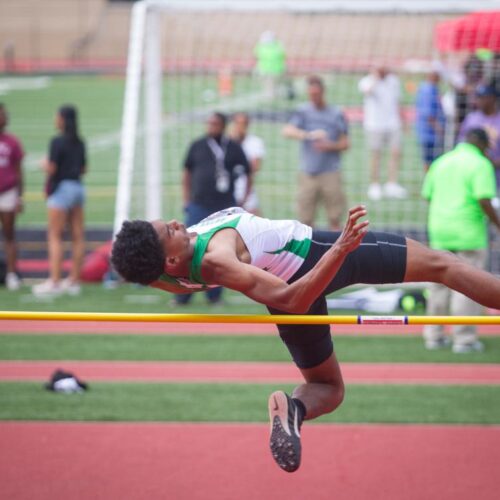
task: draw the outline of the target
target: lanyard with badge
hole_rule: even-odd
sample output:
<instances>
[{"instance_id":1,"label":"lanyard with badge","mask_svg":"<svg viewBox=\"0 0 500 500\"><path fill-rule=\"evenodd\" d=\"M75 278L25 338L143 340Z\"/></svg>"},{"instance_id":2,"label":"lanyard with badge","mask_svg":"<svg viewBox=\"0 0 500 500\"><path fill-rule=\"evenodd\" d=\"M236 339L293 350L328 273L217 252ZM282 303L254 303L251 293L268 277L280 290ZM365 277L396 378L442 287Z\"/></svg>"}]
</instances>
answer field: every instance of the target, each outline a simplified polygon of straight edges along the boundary
<instances>
[{"instance_id":1,"label":"lanyard with badge","mask_svg":"<svg viewBox=\"0 0 500 500\"><path fill-rule=\"evenodd\" d=\"M228 139L222 136L220 145L212 138L208 138L207 142L215 158L215 169L216 191L223 193L228 192L230 187L230 182L229 173L224 166L226 153L228 144Z\"/></svg>"}]
</instances>

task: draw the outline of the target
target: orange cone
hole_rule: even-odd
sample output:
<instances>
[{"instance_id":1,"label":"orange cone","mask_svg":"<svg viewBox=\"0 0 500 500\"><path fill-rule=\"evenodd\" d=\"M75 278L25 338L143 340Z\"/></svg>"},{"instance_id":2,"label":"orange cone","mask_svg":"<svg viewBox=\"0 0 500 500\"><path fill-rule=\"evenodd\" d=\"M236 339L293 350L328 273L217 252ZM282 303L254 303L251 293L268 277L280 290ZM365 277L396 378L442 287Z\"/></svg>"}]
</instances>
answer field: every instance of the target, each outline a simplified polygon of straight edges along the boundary
<instances>
[{"instance_id":1,"label":"orange cone","mask_svg":"<svg viewBox=\"0 0 500 500\"><path fill-rule=\"evenodd\" d=\"M231 67L224 67L219 70L218 77L218 88L219 96L222 97L230 96L232 94L233 88L232 71Z\"/></svg>"}]
</instances>

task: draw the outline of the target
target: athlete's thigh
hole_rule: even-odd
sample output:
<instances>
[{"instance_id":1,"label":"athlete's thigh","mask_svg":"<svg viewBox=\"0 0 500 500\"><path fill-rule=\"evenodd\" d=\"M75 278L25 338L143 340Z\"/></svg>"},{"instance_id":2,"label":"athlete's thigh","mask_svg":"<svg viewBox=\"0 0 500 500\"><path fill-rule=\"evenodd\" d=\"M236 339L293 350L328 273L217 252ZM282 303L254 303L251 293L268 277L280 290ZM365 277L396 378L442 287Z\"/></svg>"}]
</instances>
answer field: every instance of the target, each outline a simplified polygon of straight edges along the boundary
<instances>
[{"instance_id":1,"label":"athlete's thigh","mask_svg":"<svg viewBox=\"0 0 500 500\"><path fill-rule=\"evenodd\" d=\"M329 358L333 351L333 344L330 331L330 326L326 324L313 324L309 325L299 324L276 324L281 338L287 347L296 365L301 369L308 369L316 367L320 365ZM320 296L312 305L307 314L310 315L327 315L328 311L325 297ZM290 314L279 310L268 307L270 314Z\"/></svg>"},{"instance_id":2,"label":"athlete's thigh","mask_svg":"<svg viewBox=\"0 0 500 500\"><path fill-rule=\"evenodd\" d=\"M449 263L450 259L457 259L453 255L448 252L436 250L430 248L412 239L406 238L407 246L407 251L406 270L404 278L404 282L415 282L436 281L436 277L441 270Z\"/></svg>"}]
</instances>

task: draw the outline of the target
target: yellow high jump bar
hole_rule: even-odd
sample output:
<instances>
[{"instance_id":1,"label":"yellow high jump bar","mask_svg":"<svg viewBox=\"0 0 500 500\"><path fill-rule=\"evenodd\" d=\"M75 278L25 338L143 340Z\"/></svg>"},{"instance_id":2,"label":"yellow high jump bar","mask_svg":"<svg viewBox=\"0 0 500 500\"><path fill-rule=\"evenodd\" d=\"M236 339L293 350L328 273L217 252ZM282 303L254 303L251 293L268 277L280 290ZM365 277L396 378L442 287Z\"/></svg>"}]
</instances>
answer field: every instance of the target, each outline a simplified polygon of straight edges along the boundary
<instances>
[{"instance_id":1,"label":"yellow high jump bar","mask_svg":"<svg viewBox=\"0 0 500 500\"><path fill-rule=\"evenodd\" d=\"M4 311L0 311L0 320L64 321L107 322L139 322L172 323L223 323L246 324L293 324L384 325L500 325L500 316L378 316L340 315L336 316L316 315L260 315L206 314L187 314L115 313L73 312Z\"/></svg>"}]
</instances>

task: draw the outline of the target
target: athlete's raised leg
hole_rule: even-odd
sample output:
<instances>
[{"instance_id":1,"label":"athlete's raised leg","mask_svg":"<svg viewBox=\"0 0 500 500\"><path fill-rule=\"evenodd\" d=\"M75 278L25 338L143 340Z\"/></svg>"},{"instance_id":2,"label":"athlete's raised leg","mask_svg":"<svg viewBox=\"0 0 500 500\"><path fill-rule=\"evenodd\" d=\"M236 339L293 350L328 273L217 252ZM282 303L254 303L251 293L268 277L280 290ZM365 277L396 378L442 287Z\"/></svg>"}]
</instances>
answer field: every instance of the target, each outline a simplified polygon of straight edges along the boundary
<instances>
[{"instance_id":1,"label":"athlete's raised leg","mask_svg":"<svg viewBox=\"0 0 500 500\"><path fill-rule=\"evenodd\" d=\"M279 466L287 472L293 472L300 466L301 456L300 428L302 420L315 418L323 414L333 412L341 403L344 396L344 385L340 369L335 354L333 354L320 364L312 368L300 369L306 382L295 388L291 398L282 391L275 391L269 398L269 411L271 426L270 446L273 457Z\"/></svg>"},{"instance_id":2,"label":"athlete's raised leg","mask_svg":"<svg viewBox=\"0 0 500 500\"><path fill-rule=\"evenodd\" d=\"M344 385L341 371L334 352L330 357L318 366L306 369L300 369L306 383L300 385L293 390L293 397L299 399L304 405L306 409L306 413L304 419L308 420L333 411L342 403L344 396Z\"/></svg>"},{"instance_id":3,"label":"athlete's raised leg","mask_svg":"<svg viewBox=\"0 0 500 500\"><path fill-rule=\"evenodd\" d=\"M433 250L411 239L407 239L407 263L404 282L431 282L440 283L467 296L476 302L490 308L500 309L500 279L489 273L472 266L449 252Z\"/></svg>"}]
</instances>

